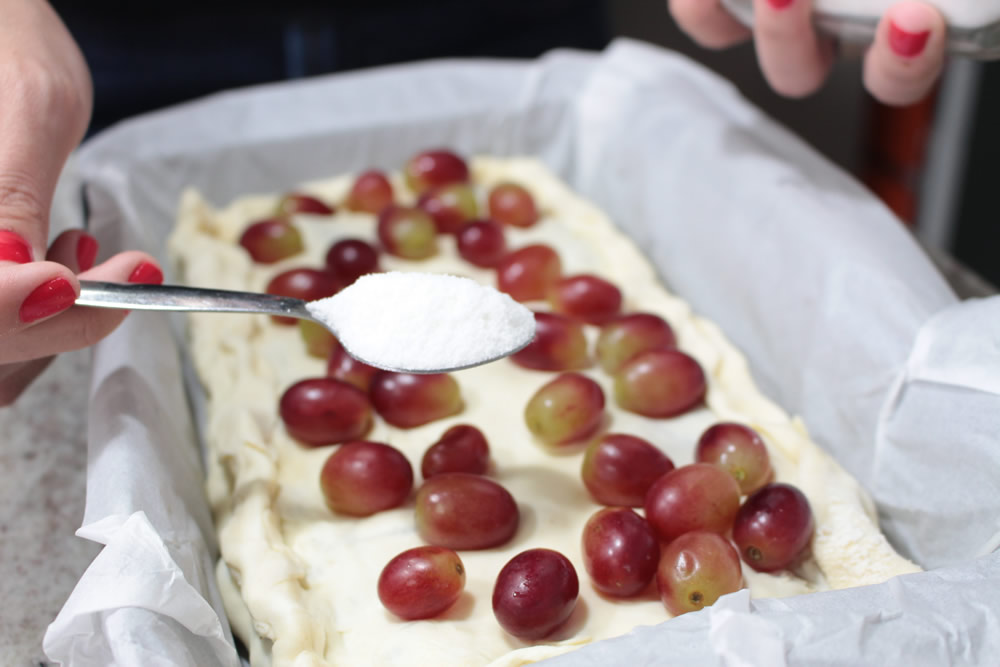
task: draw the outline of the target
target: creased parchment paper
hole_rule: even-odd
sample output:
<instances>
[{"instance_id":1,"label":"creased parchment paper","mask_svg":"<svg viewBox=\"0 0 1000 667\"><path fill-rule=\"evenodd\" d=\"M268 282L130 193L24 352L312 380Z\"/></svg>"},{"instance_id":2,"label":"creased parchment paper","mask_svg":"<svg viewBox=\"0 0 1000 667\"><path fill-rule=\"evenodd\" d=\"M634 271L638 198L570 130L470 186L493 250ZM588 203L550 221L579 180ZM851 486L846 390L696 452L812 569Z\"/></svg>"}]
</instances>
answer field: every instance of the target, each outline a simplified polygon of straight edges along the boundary
<instances>
[{"instance_id":1,"label":"creased parchment paper","mask_svg":"<svg viewBox=\"0 0 1000 667\"><path fill-rule=\"evenodd\" d=\"M91 228L105 248L142 247L161 256L182 187L193 185L218 205L247 192L282 192L299 182L370 166L395 167L420 148L445 144L467 154L536 155L603 209L651 256L667 285L718 324L745 353L764 392L805 419L813 436L870 490L890 541L929 570L868 587L775 600L750 600L744 591L726 597L710 609L592 645L551 662L562 665L988 664L1000 651L1000 414L1000 298L959 303L899 223L866 191L742 100L731 86L677 55L621 40L599 55L557 51L535 62L464 61L417 64L229 93L131 121L90 140L78 155L78 173L89 203ZM182 338L161 315L135 315L94 352L86 517L78 534L106 544L44 637L48 657L74 665L238 665L211 572L215 542L202 489L197 436L198 392L183 361Z\"/></svg>"}]
</instances>

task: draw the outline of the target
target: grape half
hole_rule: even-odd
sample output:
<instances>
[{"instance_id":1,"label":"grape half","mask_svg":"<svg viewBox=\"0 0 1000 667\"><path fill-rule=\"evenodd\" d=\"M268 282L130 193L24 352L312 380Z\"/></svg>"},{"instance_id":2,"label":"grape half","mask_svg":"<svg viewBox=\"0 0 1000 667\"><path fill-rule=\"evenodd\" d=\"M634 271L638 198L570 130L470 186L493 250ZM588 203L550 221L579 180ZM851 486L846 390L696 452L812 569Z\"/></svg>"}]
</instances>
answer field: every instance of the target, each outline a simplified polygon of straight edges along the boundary
<instances>
[{"instance_id":1,"label":"grape half","mask_svg":"<svg viewBox=\"0 0 1000 667\"><path fill-rule=\"evenodd\" d=\"M563 555L550 549L534 548L518 554L504 566L497 577L492 598L493 611L500 625L510 634L525 640L540 639L552 633L570 617L575 607L579 591L579 583L573 564Z\"/></svg>"},{"instance_id":2,"label":"grape half","mask_svg":"<svg viewBox=\"0 0 1000 667\"><path fill-rule=\"evenodd\" d=\"M676 348L676 340L673 330L665 320L657 315L646 313L632 313L616 317L602 326L596 345L597 358L603 370L610 374L617 372L622 365L638 354L650 350Z\"/></svg>"},{"instance_id":3,"label":"grape half","mask_svg":"<svg viewBox=\"0 0 1000 667\"><path fill-rule=\"evenodd\" d=\"M404 551L389 561L380 574L377 587L379 599L389 611L404 620L413 620L431 618L442 613L456 602L464 589L466 577L464 565L458 555L452 550L435 546L421 546Z\"/></svg>"},{"instance_id":4,"label":"grape half","mask_svg":"<svg viewBox=\"0 0 1000 667\"><path fill-rule=\"evenodd\" d=\"M458 384L450 374L414 374L379 371L372 379L370 389L372 403L379 414L386 422L401 428L413 428L457 413L462 410L463 403Z\"/></svg>"},{"instance_id":5,"label":"grape half","mask_svg":"<svg viewBox=\"0 0 1000 667\"><path fill-rule=\"evenodd\" d=\"M579 373L563 373L541 387L531 398L525 408L525 421L531 433L547 445L563 445L584 440L591 436L601 426L605 402L603 391L595 381Z\"/></svg>"},{"instance_id":6,"label":"grape half","mask_svg":"<svg viewBox=\"0 0 1000 667\"><path fill-rule=\"evenodd\" d=\"M300 233L297 228L284 218L274 218L256 222L248 226L242 234L239 243L249 254L254 261L260 263L273 263L300 253L304 250L304 244Z\"/></svg>"},{"instance_id":7,"label":"grape half","mask_svg":"<svg viewBox=\"0 0 1000 667\"><path fill-rule=\"evenodd\" d=\"M302 213L316 215L332 215L335 211L334 209L315 197L298 193L290 193L282 197L277 205L275 215L280 216L291 214Z\"/></svg>"},{"instance_id":8,"label":"grape half","mask_svg":"<svg viewBox=\"0 0 1000 667\"><path fill-rule=\"evenodd\" d=\"M523 367L538 370L560 371L581 369L590 365L585 334L581 323L565 316L553 313L535 312L536 334L531 343L510 357L513 362Z\"/></svg>"},{"instance_id":9,"label":"grape half","mask_svg":"<svg viewBox=\"0 0 1000 667\"><path fill-rule=\"evenodd\" d=\"M770 572L786 568L793 564L808 546L814 531L814 520L808 501L799 489L789 484L775 483L763 487L747 499L736 516L733 528L733 538L744 561L757 571Z\"/></svg>"},{"instance_id":10,"label":"grape half","mask_svg":"<svg viewBox=\"0 0 1000 667\"><path fill-rule=\"evenodd\" d=\"M355 516L366 516L401 505L409 494L413 484L413 473L411 465L403 454L388 444L368 441L353 441L337 448L329 457L322 468L320 480L321 488L328 506L333 512Z\"/></svg>"},{"instance_id":11,"label":"grape half","mask_svg":"<svg viewBox=\"0 0 1000 667\"><path fill-rule=\"evenodd\" d=\"M726 471L712 464L693 463L676 469L662 476L650 487L644 504L646 517L656 533L663 541L670 541L687 532L699 530L724 534L728 532L739 507L740 495L738 485Z\"/></svg>"},{"instance_id":12,"label":"grape half","mask_svg":"<svg viewBox=\"0 0 1000 667\"><path fill-rule=\"evenodd\" d=\"M480 220L467 223L459 231L457 235L457 246L459 254L467 261L474 265L485 268L491 268L497 265L506 254L506 243L503 230L499 224L490 220Z\"/></svg>"},{"instance_id":13,"label":"grape half","mask_svg":"<svg viewBox=\"0 0 1000 667\"><path fill-rule=\"evenodd\" d=\"M534 225L538 219L538 214L533 197L523 186L515 183L505 182L497 185L491 190L488 199L489 214L492 219L502 224L520 227L528 227Z\"/></svg>"},{"instance_id":14,"label":"grape half","mask_svg":"<svg viewBox=\"0 0 1000 667\"><path fill-rule=\"evenodd\" d=\"M668 611L675 616L692 611L697 611L713 604L723 595L738 591L743 585L738 554L726 539L715 533L695 531L684 534L665 546L657 571L657 583L661 598Z\"/></svg>"},{"instance_id":15,"label":"grape half","mask_svg":"<svg viewBox=\"0 0 1000 667\"><path fill-rule=\"evenodd\" d=\"M500 261L497 267L497 281L499 290L507 293L514 299L522 302L545 299L549 288L559 279L561 272L561 261L557 253L549 246L542 244L533 244L521 248L510 253Z\"/></svg>"},{"instance_id":16,"label":"grape half","mask_svg":"<svg viewBox=\"0 0 1000 667\"><path fill-rule=\"evenodd\" d=\"M343 239L333 244L328 251L325 259L327 269L343 288L351 284L360 276L378 271L378 251L365 241L358 239Z\"/></svg>"},{"instance_id":17,"label":"grape half","mask_svg":"<svg viewBox=\"0 0 1000 667\"><path fill-rule=\"evenodd\" d=\"M428 189L453 183L469 181L469 171L467 165L463 159L451 151L442 149L424 151L411 158L404 167L404 174L407 184L411 190L417 193L421 193Z\"/></svg>"},{"instance_id":18,"label":"grape half","mask_svg":"<svg viewBox=\"0 0 1000 667\"><path fill-rule=\"evenodd\" d=\"M270 294L295 298L307 301L313 301L334 295L339 289L339 285L332 275L325 271L309 268L295 268L280 273L271 279L266 288L266 292ZM294 325L298 322L296 318L271 315L272 320L276 323L284 325Z\"/></svg>"},{"instance_id":19,"label":"grape half","mask_svg":"<svg viewBox=\"0 0 1000 667\"><path fill-rule=\"evenodd\" d=\"M619 507L601 509L589 519L584 528L582 540L582 550L584 565L596 589L606 595L618 597L629 597L644 591L656 572L659 559L659 546L656 536L646 521L631 509Z\"/></svg>"},{"instance_id":20,"label":"grape half","mask_svg":"<svg viewBox=\"0 0 1000 667\"><path fill-rule=\"evenodd\" d=\"M393 203L393 193L392 186L383 172L376 170L369 170L359 175L352 186L345 203L348 209L357 212L365 212L377 215L387 206Z\"/></svg>"},{"instance_id":21,"label":"grape half","mask_svg":"<svg viewBox=\"0 0 1000 667\"><path fill-rule=\"evenodd\" d=\"M281 397L279 407L280 415L290 435L305 444L315 446L335 444L357 439L363 436L372 424L371 406L366 394L352 385L330 378L313 378L299 381L287 389Z\"/></svg>"},{"instance_id":22,"label":"grape half","mask_svg":"<svg viewBox=\"0 0 1000 667\"><path fill-rule=\"evenodd\" d=\"M458 472L449 472L436 475L425 481L417 492L415 513L417 533L428 543L454 549L484 549L504 544L512 538L519 524L519 510L511 494L499 484L480 475Z\"/></svg>"},{"instance_id":23,"label":"grape half","mask_svg":"<svg viewBox=\"0 0 1000 667\"><path fill-rule=\"evenodd\" d=\"M700 462L717 464L727 470L734 478L740 487L741 493L745 495L752 493L766 484L772 475L772 471L766 446L758 434L750 428L739 423L723 422L709 427L700 437L696 448L695 459Z\"/></svg>"},{"instance_id":24,"label":"grape half","mask_svg":"<svg viewBox=\"0 0 1000 667\"><path fill-rule=\"evenodd\" d=\"M424 454L421 464L421 472L424 480L445 472L462 472L474 474L484 474L488 469L490 453L488 443L482 432L474 426L466 424L451 426Z\"/></svg>"},{"instance_id":25,"label":"grape half","mask_svg":"<svg viewBox=\"0 0 1000 667\"><path fill-rule=\"evenodd\" d=\"M434 222L424 211L414 208L391 205L383 210L379 215L377 226L377 235L385 250L392 254L406 259L419 260L433 256L437 251L437 230Z\"/></svg>"},{"instance_id":26,"label":"grape half","mask_svg":"<svg viewBox=\"0 0 1000 667\"><path fill-rule=\"evenodd\" d=\"M591 324L600 325L610 320L620 313L622 301L622 295L619 289L606 280L590 274L582 274L563 278L555 282L548 290L548 299L554 311L574 317Z\"/></svg>"},{"instance_id":27,"label":"grape half","mask_svg":"<svg viewBox=\"0 0 1000 667\"><path fill-rule=\"evenodd\" d=\"M465 223L476 218L478 210L475 194L471 186L465 183L454 183L429 190L422 194L417 203L417 207L425 211L435 222L438 232L444 234L453 234L461 230Z\"/></svg>"},{"instance_id":28,"label":"grape half","mask_svg":"<svg viewBox=\"0 0 1000 667\"><path fill-rule=\"evenodd\" d=\"M626 434L607 434L586 448L581 474L584 484L593 498L600 503L611 506L642 507L649 488L660 477L674 469L672 461L660 450L646 440Z\"/></svg>"},{"instance_id":29,"label":"grape half","mask_svg":"<svg viewBox=\"0 0 1000 667\"><path fill-rule=\"evenodd\" d=\"M676 416L692 408L703 400L707 387L707 382L702 368L693 358L677 350L651 350L639 354L624 364L614 376L614 393L618 405L624 409L647 417L660 418Z\"/></svg>"}]
</instances>

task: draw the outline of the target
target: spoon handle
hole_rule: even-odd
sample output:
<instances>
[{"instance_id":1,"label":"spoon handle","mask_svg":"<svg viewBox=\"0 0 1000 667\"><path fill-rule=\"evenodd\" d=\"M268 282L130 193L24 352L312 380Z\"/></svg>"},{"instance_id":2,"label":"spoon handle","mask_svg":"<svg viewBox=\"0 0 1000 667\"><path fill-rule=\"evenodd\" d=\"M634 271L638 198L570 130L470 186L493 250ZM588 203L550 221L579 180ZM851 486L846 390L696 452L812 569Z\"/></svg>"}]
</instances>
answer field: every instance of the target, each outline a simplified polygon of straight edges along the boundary
<instances>
[{"instance_id":1,"label":"spoon handle","mask_svg":"<svg viewBox=\"0 0 1000 667\"><path fill-rule=\"evenodd\" d=\"M301 299L266 294L170 285L127 284L92 281L81 281L81 292L75 304L81 306L138 310L260 313L305 319L313 319Z\"/></svg>"}]
</instances>

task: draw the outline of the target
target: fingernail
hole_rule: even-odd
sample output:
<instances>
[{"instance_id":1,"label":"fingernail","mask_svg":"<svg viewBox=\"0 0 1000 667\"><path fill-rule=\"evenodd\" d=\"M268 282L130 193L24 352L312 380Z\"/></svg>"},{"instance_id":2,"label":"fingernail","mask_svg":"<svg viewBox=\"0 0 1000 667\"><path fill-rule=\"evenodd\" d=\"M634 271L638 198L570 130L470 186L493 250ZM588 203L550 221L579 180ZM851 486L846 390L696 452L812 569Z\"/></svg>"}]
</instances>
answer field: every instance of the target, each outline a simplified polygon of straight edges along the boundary
<instances>
[{"instance_id":1,"label":"fingernail","mask_svg":"<svg viewBox=\"0 0 1000 667\"><path fill-rule=\"evenodd\" d=\"M0 261L11 261L24 264L31 261L31 250L29 245L17 234L13 232L5 230L0 230Z\"/></svg>"},{"instance_id":2,"label":"fingernail","mask_svg":"<svg viewBox=\"0 0 1000 667\"><path fill-rule=\"evenodd\" d=\"M893 21L890 21L888 33L888 39L890 47L895 53L903 57L915 57L923 51L930 35L930 31L926 30L921 32L911 32L904 30L896 25Z\"/></svg>"},{"instance_id":3,"label":"fingernail","mask_svg":"<svg viewBox=\"0 0 1000 667\"><path fill-rule=\"evenodd\" d=\"M791 5L794 0L767 0L773 9L779 10L783 9Z\"/></svg>"},{"instance_id":4,"label":"fingernail","mask_svg":"<svg viewBox=\"0 0 1000 667\"><path fill-rule=\"evenodd\" d=\"M76 295L72 285L65 278L57 277L44 283L32 291L25 299L20 308L19 315L22 322L29 323L55 314L70 307L76 300Z\"/></svg>"},{"instance_id":5,"label":"fingernail","mask_svg":"<svg viewBox=\"0 0 1000 667\"><path fill-rule=\"evenodd\" d=\"M98 243L96 239L88 234L82 233L79 238L76 252L79 269L82 272L90 269L94 264L98 251Z\"/></svg>"},{"instance_id":6,"label":"fingernail","mask_svg":"<svg viewBox=\"0 0 1000 667\"><path fill-rule=\"evenodd\" d=\"M161 270L154 264L147 262L143 262L136 267L128 278L128 283L155 284L161 284L163 281L163 275Z\"/></svg>"}]
</instances>

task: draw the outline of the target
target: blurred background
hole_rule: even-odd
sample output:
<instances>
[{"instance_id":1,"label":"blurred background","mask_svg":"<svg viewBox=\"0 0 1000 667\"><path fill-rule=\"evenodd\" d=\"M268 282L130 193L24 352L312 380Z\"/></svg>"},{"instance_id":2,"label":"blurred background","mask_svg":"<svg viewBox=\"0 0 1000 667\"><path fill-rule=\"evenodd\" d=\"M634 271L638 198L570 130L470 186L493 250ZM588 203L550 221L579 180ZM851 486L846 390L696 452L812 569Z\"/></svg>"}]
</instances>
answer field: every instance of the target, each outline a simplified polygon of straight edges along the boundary
<instances>
[{"instance_id":1,"label":"blurred background","mask_svg":"<svg viewBox=\"0 0 1000 667\"><path fill-rule=\"evenodd\" d=\"M1000 126L989 121L1000 118L1000 65L954 60L934 93L926 101L906 109L890 109L876 103L861 87L860 52L848 49L822 91L805 100L784 100L769 90L759 73L750 44L724 52L707 52L697 47L673 25L663 0L445 0L352 2L221 0L209 3L182 0L166 3L52 1L82 48L94 75L96 98L91 134L128 116L232 87L421 59L458 56L535 57L554 47L601 49L616 36L630 36L686 53L735 83L745 96L867 185L893 209L934 255L948 254L995 285L1000 284L1000 219L992 202L1000 173L994 158L1000 157Z\"/></svg>"}]
</instances>

